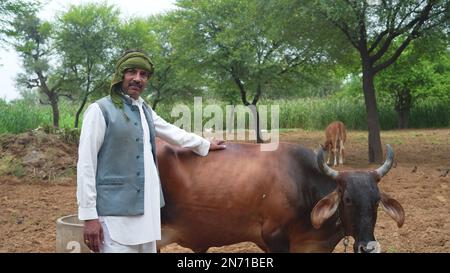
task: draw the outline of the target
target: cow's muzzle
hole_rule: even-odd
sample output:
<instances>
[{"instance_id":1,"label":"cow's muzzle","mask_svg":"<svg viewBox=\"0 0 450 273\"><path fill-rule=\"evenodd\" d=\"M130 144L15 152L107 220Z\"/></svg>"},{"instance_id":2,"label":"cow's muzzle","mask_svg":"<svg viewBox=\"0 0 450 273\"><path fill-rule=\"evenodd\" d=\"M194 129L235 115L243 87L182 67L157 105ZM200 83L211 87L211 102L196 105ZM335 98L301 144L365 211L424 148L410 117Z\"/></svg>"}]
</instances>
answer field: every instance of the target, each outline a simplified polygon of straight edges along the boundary
<instances>
[{"instance_id":1,"label":"cow's muzzle","mask_svg":"<svg viewBox=\"0 0 450 273\"><path fill-rule=\"evenodd\" d=\"M367 242L359 242L355 243L355 252L360 253L379 253L381 252L381 248L379 242L377 241L371 241Z\"/></svg>"}]
</instances>

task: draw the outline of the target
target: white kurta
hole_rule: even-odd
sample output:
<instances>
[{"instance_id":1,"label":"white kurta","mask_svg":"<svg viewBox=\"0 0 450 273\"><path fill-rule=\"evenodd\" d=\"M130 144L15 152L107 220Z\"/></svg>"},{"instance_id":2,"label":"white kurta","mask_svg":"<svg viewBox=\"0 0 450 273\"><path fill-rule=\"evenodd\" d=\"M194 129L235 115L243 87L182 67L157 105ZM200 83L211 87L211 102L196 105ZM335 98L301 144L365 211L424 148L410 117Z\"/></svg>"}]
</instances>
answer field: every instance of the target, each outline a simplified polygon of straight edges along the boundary
<instances>
[{"instance_id":1,"label":"white kurta","mask_svg":"<svg viewBox=\"0 0 450 273\"><path fill-rule=\"evenodd\" d=\"M160 206L160 185L159 178L152 154L148 124L143 111L143 101L140 97L137 101L132 99L133 105L137 105L139 108L143 130L144 167L145 177L144 208L144 215L138 216L98 216L96 209L96 191L95 182L97 167L97 155L103 143L106 129L106 123L99 105L95 102L89 106L84 115L79 145L79 155L77 167L77 195L79 220L98 219L106 225L112 239L120 244L129 245L141 244L161 239ZM156 132L156 136L172 144L191 149L196 153L203 156L208 154L210 143L198 135L187 132L165 121L151 110Z\"/></svg>"}]
</instances>

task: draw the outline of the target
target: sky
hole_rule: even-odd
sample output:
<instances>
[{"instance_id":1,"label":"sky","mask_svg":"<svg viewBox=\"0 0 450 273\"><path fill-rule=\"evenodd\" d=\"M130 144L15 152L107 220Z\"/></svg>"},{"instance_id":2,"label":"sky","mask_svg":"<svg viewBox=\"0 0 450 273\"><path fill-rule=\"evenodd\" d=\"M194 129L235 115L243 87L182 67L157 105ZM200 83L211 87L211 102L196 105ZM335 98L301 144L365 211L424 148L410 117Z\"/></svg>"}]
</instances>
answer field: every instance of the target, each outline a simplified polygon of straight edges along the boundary
<instances>
[{"instance_id":1,"label":"sky","mask_svg":"<svg viewBox=\"0 0 450 273\"><path fill-rule=\"evenodd\" d=\"M53 20L56 13L66 11L70 5L84 4L94 2L96 3L103 2L117 6L121 12L122 18L129 18L134 16L138 16L142 17L160 13L176 8L175 4L176 0L41 0L41 2L47 3L39 14L39 18L46 20ZM15 86L15 78L17 74L23 71L19 57L13 49L6 49L0 48L0 98L10 101L20 97L19 92Z\"/></svg>"}]
</instances>

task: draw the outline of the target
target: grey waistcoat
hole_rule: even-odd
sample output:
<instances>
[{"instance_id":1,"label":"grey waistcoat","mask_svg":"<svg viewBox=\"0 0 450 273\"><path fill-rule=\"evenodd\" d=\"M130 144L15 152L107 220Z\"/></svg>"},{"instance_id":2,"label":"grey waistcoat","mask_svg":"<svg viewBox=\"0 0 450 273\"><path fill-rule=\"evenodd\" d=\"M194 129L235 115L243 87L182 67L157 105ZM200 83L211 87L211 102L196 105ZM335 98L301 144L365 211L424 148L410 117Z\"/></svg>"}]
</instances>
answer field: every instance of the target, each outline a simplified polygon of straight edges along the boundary
<instances>
[{"instance_id":1,"label":"grey waistcoat","mask_svg":"<svg viewBox=\"0 0 450 273\"><path fill-rule=\"evenodd\" d=\"M140 113L138 106L132 105L130 98L122 97L124 105L124 111L115 106L109 96L97 101L105 119L106 125L106 129L104 141L99 151L97 158L96 188L97 192L96 207L99 216L131 216L144 214L144 167L143 144L143 131ZM150 133L150 142L154 161L157 167L155 137L155 130L151 112L145 103L143 109L147 120ZM161 207L165 206L161 186Z\"/></svg>"}]
</instances>

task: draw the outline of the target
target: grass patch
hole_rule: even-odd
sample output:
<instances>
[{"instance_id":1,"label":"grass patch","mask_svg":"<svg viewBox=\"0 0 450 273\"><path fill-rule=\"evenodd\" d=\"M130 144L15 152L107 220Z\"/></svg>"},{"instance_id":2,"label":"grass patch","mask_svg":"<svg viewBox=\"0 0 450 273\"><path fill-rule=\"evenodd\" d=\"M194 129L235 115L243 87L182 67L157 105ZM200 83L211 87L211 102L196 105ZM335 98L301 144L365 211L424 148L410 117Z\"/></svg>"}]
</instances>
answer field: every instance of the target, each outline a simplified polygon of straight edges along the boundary
<instances>
[{"instance_id":1,"label":"grass patch","mask_svg":"<svg viewBox=\"0 0 450 273\"><path fill-rule=\"evenodd\" d=\"M26 172L25 168L24 168L19 160L15 158L10 154L9 155L8 153L3 155L0 159L0 176L11 175L15 176L19 178L25 176Z\"/></svg>"},{"instance_id":2,"label":"grass patch","mask_svg":"<svg viewBox=\"0 0 450 273\"><path fill-rule=\"evenodd\" d=\"M327 97L323 98L309 98L285 100L269 100L261 99L257 106L261 107L265 105L267 113L267 129L270 129L271 121L271 105L279 105L279 127L285 129L300 128L304 130L323 130L331 121L340 120L351 130L367 130L367 120L364 99L347 97L342 98L334 97ZM41 105L31 105L21 100L10 103L0 100L0 134L11 133L16 134L40 127L45 128L52 128L52 112L50 107ZM411 110L409 124L410 128L450 128L450 106L448 101L438 101L429 99L416 102ZM69 142L76 141L78 133L70 131L73 127L77 105L63 101L59 106L60 114L60 127L63 135ZM381 130L397 129L397 114L392 103L380 101L378 107ZM172 117L171 113L174 106L181 104L186 105L190 110L191 129L193 130L194 114L194 100L185 102L167 103L163 102L157 105L157 114L172 124L181 118L181 116ZM220 107L223 113L223 128L226 129L226 102L204 100L203 109L211 102ZM202 119L203 125L212 118L204 115ZM237 103L235 107L247 108ZM80 116L80 124L84 117ZM249 118L247 115L247 129ZM236 121L233 128L237 128Z\"/></svg>"}]
</instances>

